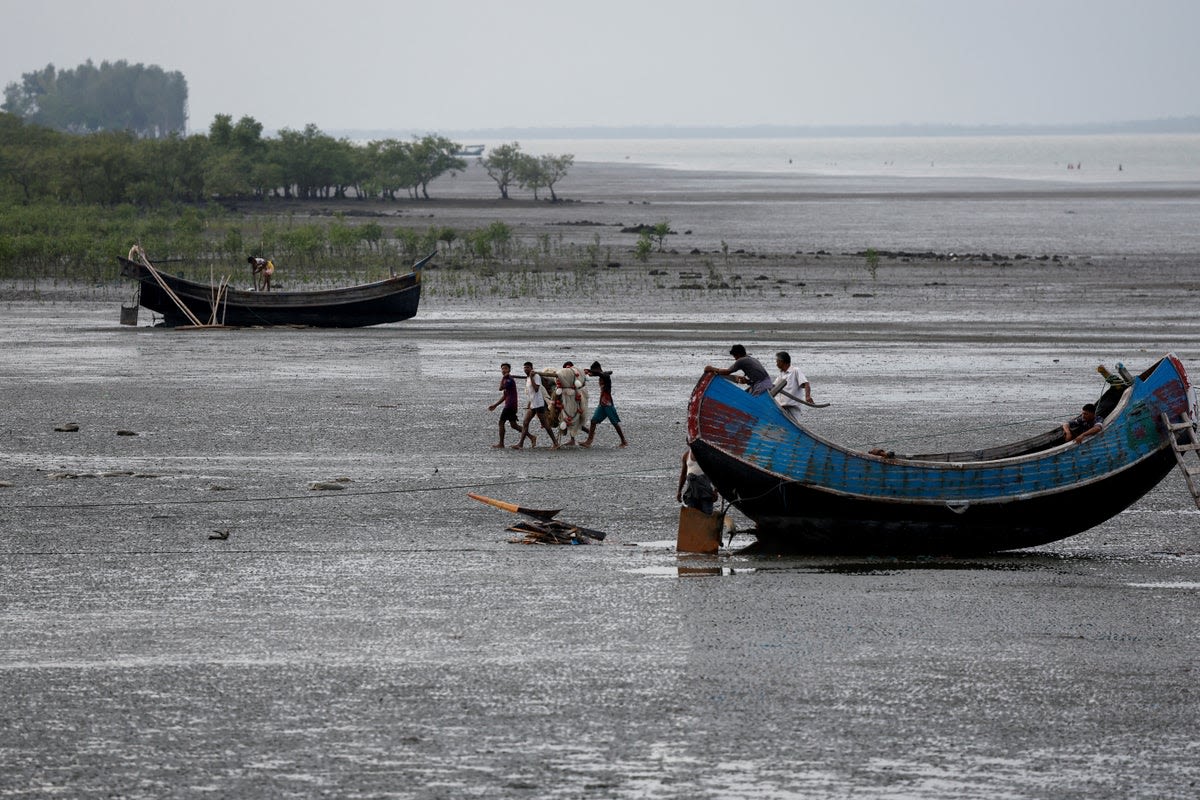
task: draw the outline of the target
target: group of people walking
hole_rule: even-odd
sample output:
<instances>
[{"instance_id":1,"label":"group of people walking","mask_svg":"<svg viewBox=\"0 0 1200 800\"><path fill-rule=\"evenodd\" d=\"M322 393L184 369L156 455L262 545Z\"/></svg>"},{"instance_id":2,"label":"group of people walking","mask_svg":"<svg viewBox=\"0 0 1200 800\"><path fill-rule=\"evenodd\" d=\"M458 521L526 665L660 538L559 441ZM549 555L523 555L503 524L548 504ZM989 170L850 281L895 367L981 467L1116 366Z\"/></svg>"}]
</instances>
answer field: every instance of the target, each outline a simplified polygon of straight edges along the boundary
<instances>
[{"instance_id":1,"label":"group of people walking","mask_svg":"<svg viewBox=\"0 0 1200 800\"><path fill-rule=\"evenodd\" d=\"M595 378L600 386L600 396L587 428L587 437L579 445L586 448L592 446L598 425L608 419L620 440L620 448L628 445L613 399L611 371L605 371L597 360L586 369L580 371L568 360L560 370L536 370L530 361L523 364L525 379L525 408L523 418L518 422L520 401L516 378L511 373L511 363L500 364L499 398L488 407L491 412L503 406L498 423L498 441L492 448L505 448L508 428L518 433L519 438L512 448L522 449L527 439L536 448L538 436L530 427L535 418L555 449L575 442L573 433L582 428L573 426L571 404L575 405L574 420L580 416L578 395L586 377ZM778 374L774 379L759 360L749 355L743 345L735 344L728 352L734 360L728 367L704 366L704 372L718 374L748 386L748 391L755 395L771 392L781 410L799 425L803 405L814 405L809 380L785 350L777 352L774 359ZM711 514L718 496L688 448L681 456L677 501ZM556 434L546 390L550 379L555 382L554 403L559 430Z\"/></svg>"},{"instance_id":2,"label":"group of people walking","mask_svg":"<svg viewBox=\"0 0 1200 800\"><path fill-rule=\"evenodd\" d=\"M569 360L560 369L536 370L531 361L523 363L525 379L525 404L523 418L518 422L520 399L516 380L509 362L500 363L499 398L487 407L491 412L503 406L498 422L498 441L492 448L505 448L508 429L520 434L512 449L522 449L528 439L532 448L537 446L538 435L530 428L535 419L554 449L576 444L575 436L583 431L582 418L586 410L586 396L582 390L587 377L595 378L600 388L600 396L586 428L586 439L578 444L585 448L592 447L598 425L607 420L617 434L622 448L628 445L613 398L611 371L604 370L600 362L595 360L587 369L580 370ZM755 395L770 391L785 414L799 425L802 405L813 405L810 383L798 366L794 365L787 351L775 353L775 363L780 375L773 379L759 360L749 355L743 345L735 344L728 353L735 359L727 368L706 365L703 371L730 377L734 381L748 385L750 393ZM547 398L550 380L555 382L551 401Z\"/></svg>"},{"instance_id":3,"label":"group of people walking","mask_svg":"<svg viewBox=\"0 0 1200 800\"><path fill-rule=\"evenodd\" d=\"M488 407L492 411L503 405L498 425L498 441L493 448L505 448L506 431L510 428L521 435L512 449L522 449L527 438L531 447L536 447L538 436L529 429L535 418L556 450L564 445L575 445L575 435L582 432L582 417L586 404L579 402L587 396L580 392L588 376L595 378L600 386L600 396L587 428L587 438L578 444L586 449L592 446L597 426L606 420L611 423L620 440L620 448L628 445L613 399L611 371L605 371L599 361L594 361L588 369L578 370L570 360L559 370L536 371L531 361L523 364L525 379L525 412L521 423L516 422L519 402L516 380L511 374L511 364L501 363L500 398ZM553 415L544 390L545 380L555 380L555 387ZM554 421L558 422L559 432L556 436Z\"/></svg>"}]
</instances>

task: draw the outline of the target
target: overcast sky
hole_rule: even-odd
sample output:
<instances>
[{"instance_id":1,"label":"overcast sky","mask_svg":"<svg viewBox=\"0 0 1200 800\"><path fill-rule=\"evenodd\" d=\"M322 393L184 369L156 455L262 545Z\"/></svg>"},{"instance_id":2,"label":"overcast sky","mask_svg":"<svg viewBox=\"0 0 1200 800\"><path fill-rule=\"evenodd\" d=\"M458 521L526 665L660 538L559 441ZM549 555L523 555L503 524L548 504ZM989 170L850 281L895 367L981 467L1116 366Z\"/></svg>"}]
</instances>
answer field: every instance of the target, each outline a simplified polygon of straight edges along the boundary
<instances>
[{"instance_id":1,"label":"overcast sky","mask_svg":"<svg viewBox=\"0 0 1200 800\"><path fill-rule=\"evenodd\" d=\"M1061 124L1136 120L1200 114L1200 0L562 0L199 0L189 3L160 0L1 0L0 83L6 85L51 62L59 69L122 59L182 72L188 83L191 130L205 131L216 113L254 117L270 131L314 123L324 131L358 129L432 132L501 127L608 125L688 125Z\"/></svg>"}]
</instances>

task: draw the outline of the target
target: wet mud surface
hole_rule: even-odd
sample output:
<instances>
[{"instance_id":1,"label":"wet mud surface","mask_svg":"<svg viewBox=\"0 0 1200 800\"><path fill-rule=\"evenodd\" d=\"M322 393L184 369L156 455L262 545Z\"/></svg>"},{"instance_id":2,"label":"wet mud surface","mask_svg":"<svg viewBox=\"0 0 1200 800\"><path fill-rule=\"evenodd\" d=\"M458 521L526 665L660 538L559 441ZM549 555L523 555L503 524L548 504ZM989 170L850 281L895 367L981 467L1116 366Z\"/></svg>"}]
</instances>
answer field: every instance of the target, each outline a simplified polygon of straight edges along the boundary
<instances>
[{"instance_id":1,"label":"wet mud surface","mask_svg":"<svg viewBox=\"0 0 1200 800\"><path fill-rule=\"evenodd\" d=\"M1100 390L1095 364L1122 361L1136 373L1169 349L1200 371L1200 324L1179 296L1193 278L1181 259L1120 264L886 267L874 280L858 265L761 265L771 289L739 293L683 293L616 269L601 274L584 299L539 298L536 318L503 293L461 297L434 290L413 321L363 330L171 331L117 326L117 303L5 302L0 354L0 556L0 793L8 796L723 797L1195 797L1200 588L1200 516L1178 473L1117 519L1080 536L1033 550L971 559L753 556L726 549L715 558L676 555L674 496L687 396L705 363L723 363L734 340L764 359L786 347L831 407L808 415L815 431L855 446L932 447L1013 440L1070 417ZM594 449L495 450L498 362L555 366L567 359L614 369L614 392L630 447L602 426ZM563 507L563 518L610 532L603 546L544 547L507 544L509 515L466 498L468 490L536 507ZM308 488L343 478L341 491Z\"/></svg>"}]
</instances>

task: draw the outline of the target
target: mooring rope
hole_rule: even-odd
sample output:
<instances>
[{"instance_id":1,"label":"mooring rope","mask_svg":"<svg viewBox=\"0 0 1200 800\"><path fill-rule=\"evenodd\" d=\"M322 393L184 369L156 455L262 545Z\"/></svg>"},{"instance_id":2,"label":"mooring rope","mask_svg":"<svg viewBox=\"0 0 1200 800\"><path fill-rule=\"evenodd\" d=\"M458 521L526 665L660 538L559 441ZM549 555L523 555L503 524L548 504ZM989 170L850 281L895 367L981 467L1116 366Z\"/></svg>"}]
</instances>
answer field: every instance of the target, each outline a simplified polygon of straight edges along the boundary
<instances>
[{"instance_id":1,"label":"mooring rope","mask_svg":"<svg viewBox=\"0 0 1200 800\"><path fill-rule=\"evenodd\" d=\"M165 294L169 296L185 316L197 327L206 327L182 301L177 295L167 284L159 272L150 262L140 244L134 244L129 251L129 260L134 260L134 257L149 271Z\"/></svg>"}]
</instances>

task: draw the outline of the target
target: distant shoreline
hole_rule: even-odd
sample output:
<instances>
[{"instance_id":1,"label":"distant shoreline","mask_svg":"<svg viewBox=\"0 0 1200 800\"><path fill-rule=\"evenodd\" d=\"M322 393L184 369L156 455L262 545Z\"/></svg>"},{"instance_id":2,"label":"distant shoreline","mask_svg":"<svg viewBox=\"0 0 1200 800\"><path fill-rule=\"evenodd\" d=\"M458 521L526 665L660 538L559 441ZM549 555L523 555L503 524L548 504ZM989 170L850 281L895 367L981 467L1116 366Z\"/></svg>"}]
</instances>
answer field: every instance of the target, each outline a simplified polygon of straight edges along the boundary
<instances>
[{"instance_id":1,"label":"distant shoreline","mask_svg":"<svg viewBox=\"0 0 1200 800\"><path fill-rule=\"evenodd\" d=\"M844 138L935 137L1154 134L1200 134L1200 115L1159 119L1051 125L1019 124L987 125L962 125L930 123L885 125L832 125L808 126L786 125L712 126L564 126L496 127L438 131L449 138L466 140L487 139L697 139ZM405 138L424 135L430 132L392 129L339 129L327 131L332 136L353 139Z\"/></svg>"}]
</instances>

